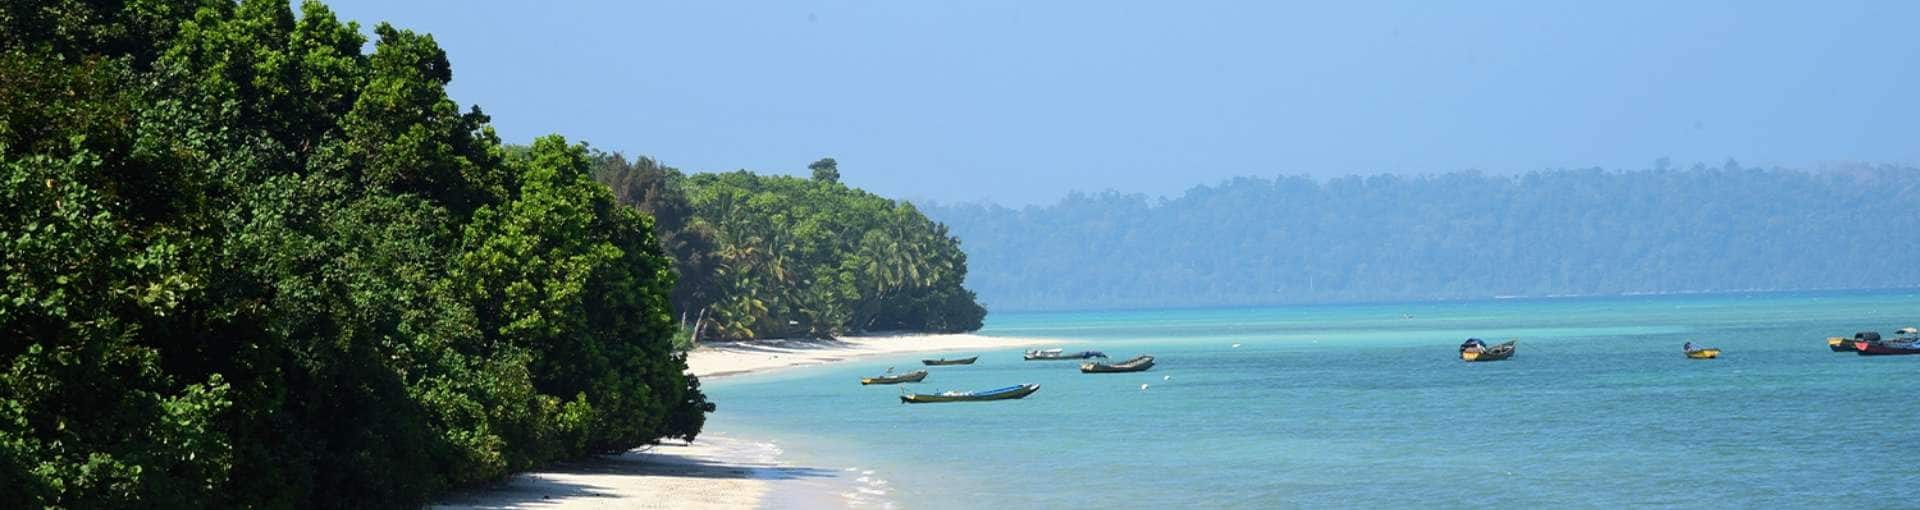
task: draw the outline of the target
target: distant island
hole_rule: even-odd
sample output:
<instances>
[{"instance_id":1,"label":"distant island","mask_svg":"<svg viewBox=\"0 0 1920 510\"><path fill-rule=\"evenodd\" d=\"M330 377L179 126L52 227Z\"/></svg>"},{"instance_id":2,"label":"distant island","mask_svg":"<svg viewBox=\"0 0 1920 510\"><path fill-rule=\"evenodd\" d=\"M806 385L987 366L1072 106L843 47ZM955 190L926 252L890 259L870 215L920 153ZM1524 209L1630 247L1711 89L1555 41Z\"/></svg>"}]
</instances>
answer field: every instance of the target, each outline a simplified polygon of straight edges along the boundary
<instances>
[{"instance_id":1,"label":"distant island","mask_svg":"<svg viewBox=\"0 0 1920 510\"><path fill-rule=\"evenodd\" d=\"M1323 180L1301 177L1235 179L1163 199L1115 193L1076 193L1054 204L1016 209L987 204L932 205L923 209L962 239L976 274L970 285L995 310L1277 304L1291 303L1677 293L1777 289L1887 288L1920 284L1920 216L1912 207L1920 197L1920 168L1861 166L1817 172L1743 167L1730 160L1723 165L1626 171L1564 170L1500 176L1469 172L1411 177L1384 175Z\"/></svg>"}]
</instances>

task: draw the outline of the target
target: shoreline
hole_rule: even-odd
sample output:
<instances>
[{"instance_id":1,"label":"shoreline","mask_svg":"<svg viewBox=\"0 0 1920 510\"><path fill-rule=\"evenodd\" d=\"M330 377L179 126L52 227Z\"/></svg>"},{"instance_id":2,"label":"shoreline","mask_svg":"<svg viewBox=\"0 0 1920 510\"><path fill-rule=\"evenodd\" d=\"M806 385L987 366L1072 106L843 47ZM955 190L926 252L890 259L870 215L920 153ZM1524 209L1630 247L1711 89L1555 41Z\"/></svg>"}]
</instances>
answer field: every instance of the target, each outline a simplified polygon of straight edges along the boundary
<instances>
[{"instance_id":1,"label":"shoreline","mask_svg":"<svg viewBox=\"0 0 1920 510\"><path fill-rule=\"evenodd\" d=\"M705 379L753 374L888 355L949 353L967 351L980 351L1074 343L1069 341L1032 338L993 337L969 333L957 334L908 334L838 338L830 340L808 339L774 339L704 344L689 352L687 361L689 374Z\"/></svg>"},{"instance_id":2,"label":"shoreline","mask_svg":"<svg viewBox=\"0 0 1920 510\"><path fill-rule=\"evenodd\" d=\"M537 508L544 509L685 508L739 510L769 507L771 497L780 496L784 507L819 508L869 506L874 502L845 499L830 486L843 474L835 470L799 467L783 462L776 442L734 436L726 431L704 432L692 443L672 442L582 461L552 465L538 471L515 474L495 486L446 496L428 506L435 509L488 509ZM880 356L999 350L1030 346L1070 344L1075 342L1055 339L996 337L968 334L897 334L832 339L776 339L703 344L687 354L688 373L706 380L809 367ZM837 480L854 486L858 480Z\"/></svg>"}]
</instances>

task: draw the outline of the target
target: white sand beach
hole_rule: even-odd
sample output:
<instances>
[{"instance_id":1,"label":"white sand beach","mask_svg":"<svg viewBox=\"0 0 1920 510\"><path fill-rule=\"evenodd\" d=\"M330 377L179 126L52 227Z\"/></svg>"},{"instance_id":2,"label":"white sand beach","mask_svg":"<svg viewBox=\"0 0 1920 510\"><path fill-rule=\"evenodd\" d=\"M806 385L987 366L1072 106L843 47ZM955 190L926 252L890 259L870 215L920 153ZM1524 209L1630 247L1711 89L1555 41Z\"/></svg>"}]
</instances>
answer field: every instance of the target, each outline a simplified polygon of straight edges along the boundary
<instances>
[{"instance_id":1,"label":"white sand beach","mask_svg":"<svg viewBox=\"0 0 1920 510\"><path fill-rule=\"evenodd\" d=\"M812 508L849 506L852 502L812 496L798 501L770 501L770 494L810 494L807 480L835 476L832 470L782 464L777 445L718 433L704 433L692 444L671 443L581 462L553 466L543 471L515 475L497 486L455 495L431 506L437 509L694 509ZM792 339L706 344L688 354L689 373L708 379L830 363L872 356L917 353L964 353L1042 345L1063 345L1071 342L1043 339L990 337L972 334L857 336L832 340Z\"/></svg>"},{"instance_id":2,"label":"white sand beach","mask_svg":"<svg viewBox=\"0 0 1920 510\"><path fill-rule=\"evenodd\" d=\"M1057 345L1068 343L1056 340L990 337L973 334L940 334L936 335L905 335L852 337L829 340L805 339L787 339L705 344L688 355L689 372L704 379L791 367L823 364L861 357L913 353L961 353L1018 347L1044 345Z\"/></svg>"}]
</instances>

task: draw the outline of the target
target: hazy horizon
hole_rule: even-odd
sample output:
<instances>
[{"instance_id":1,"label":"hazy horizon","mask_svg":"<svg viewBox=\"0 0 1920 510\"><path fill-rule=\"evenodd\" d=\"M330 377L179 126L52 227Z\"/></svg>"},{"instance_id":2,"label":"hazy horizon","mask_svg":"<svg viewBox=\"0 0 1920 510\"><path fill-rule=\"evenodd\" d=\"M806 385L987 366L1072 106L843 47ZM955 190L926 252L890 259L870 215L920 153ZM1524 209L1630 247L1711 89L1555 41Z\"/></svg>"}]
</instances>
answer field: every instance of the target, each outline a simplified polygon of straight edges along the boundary
<instances>
[{"instance_id":1,"label":"hazy horizon","mask_svg":"<svg viewBox=\"0 0 1920 510\"><path fill-rule=\"evenodd\" d=\"M1517 178L1533 173L1600 171L1606 173L1650 171L1713 171L1723 169L1730 160L1744 169L1761 168L1805 173L1811 175L1876 173L1887 170L1920 172L1920 166L1897 163L1869 162L1838 162L1806 167L1766 166L1749 165L1730 158L1719 163L1697 162L1683 165L1677 162L1668 162L1669 166L1658 168L1658 163L1634 167L1606 168L1593 166L1492 172L1475 169L1429 172L1385 172L1320 175L1303 172L1232 175L1194 182L1185 186L1163 192L1136 191L1113 188L1069 188L1050 198L1042 197L1027 203L1006 203L987 198L964 200L942 200L905 193L894 198L927 207L982 206L1019 210L1031 208L1048 208L1073 201L1077 197L1113 195L1130 198L1136 197L1154 201L1172 201L1195 192L1226 186L1242 180L1271 181L1306 177L1321 185L1334 180L1353 178L1363 179L1385 176L1407 179L1428 179L1449 176L1472 175L1505 178ZM765 172L799 175L795 172Z\"/></svg>"},{"instance_id":2,"label":"hazy horizon","mask_svg":"<svg viewBox=\"0 0 1920 510\"><path fill-rule=\"evenodd\" d=\"M339 14L370 27L381 20L435 36L454 58L453 98L484 107L505 139L520 143L551 131L691 171L747 170L802 174L806 163L824 155L838 158L848 183L888 196L949 203L985 201L1012 206L1050 203L1072 190L1175 195L1195 185L1246 175L1440 174L1463 169L1506 175L1559 168L1644 168L1663 156L1681 165L1737 160L1744 166L1814 168L1836 163L1915 165L1920 149L1904 140L1920 115L1920 102L1911 101L1920 72L1920 41L1904 35L1920 4L1866 1L1808 7L1768 3L1490 3L1432 6L1410 1L1356 5L938 4L630 4L603 1L478 10L443 1L399 3L335 1Z\"/></svg>"}]
</instances>

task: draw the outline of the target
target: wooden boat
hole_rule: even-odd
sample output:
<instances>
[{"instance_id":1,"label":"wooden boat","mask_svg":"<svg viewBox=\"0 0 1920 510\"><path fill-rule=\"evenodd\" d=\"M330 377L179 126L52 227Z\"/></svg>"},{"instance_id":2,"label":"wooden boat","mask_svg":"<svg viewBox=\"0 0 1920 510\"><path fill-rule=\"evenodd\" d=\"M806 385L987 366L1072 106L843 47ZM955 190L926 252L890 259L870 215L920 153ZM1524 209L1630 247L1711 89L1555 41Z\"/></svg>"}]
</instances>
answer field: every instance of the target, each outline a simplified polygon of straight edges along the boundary
<instances>
[{"instance_id":1,"label":"wooden boat","mask_svg":"<svg viewBox=\"0 0 1920 510\"><path fill-rule=\"evenodd\" d=\"M903 374L868 377L861 378L861 385L882 384L895 384L922 381L929 373L925 370L920 370Z\"/></svg>"},{"instance_id":2,"label":"wooden boat","mask_svg":"<svg viewBox=\"0 0 1920 510\"><path fill-rule=\"evenodd\" d=\"M1480 350L1462 349L1460 355L1462 360L1468 362L1480 362L1505 360L1511 358L1515 351L1517 340L1486 347Z\"/></svg>"},{"instance_id":3,"label":"wooden boat","mask_svg":"<svg viewBox=\"0 0 1920 510\"><path fill-rule=\"evenodd\" d=\"M1718 348L1700 348L1686 351L1686 356L1691 359L1716 359L1721 352Z\"/></svg>"},{"instance_id":4,"label":"wooden boat","mask_svg":"<svg viewBox=\"0 0 1920 510\"><path fill-rule=\"evenodd\" d=\"M1853 344L1844 337L1829 337L1827 341L1831 351L1836 352L1852 352L1856 351Z\"/></svg>"},{"instance_id":5,"label":"wooden boat","mask_svg":"<svg viewBox=\"0 0 1920 510\"><path fill-rule=\"evenodd\" d=\"M977 360L977 356L964 358L952 359L941 358L937 359L923 359L922 364L929 366L971 365Z\"/></svg>"},{"instance_id":6,"label":"wooden boat","mask_svg":"<svg viewBox=\"0 0 1920 510\"><path fill-rule=\"evenodd\" d=\"M1085 351L1069 353L1057 348L1056 349L1038 350L1029 350L1024 353L1024 360L1056 360L1077 359L1106 358L1109 357L1100 351Z\"/></svg>"},{"instance_id":7,"label":"wooden boat","mask_svg":"<svg viewBox=\"0 0 1920 510\"><path fill-rule=\"evenodd\" d=\"M1040 386L1036 384L1024 384L992 390L966 392L956 391L949 391L936 394L905 393L899 397L902 403L932 403L986 401L1019 399L1027 396L1037 391Z\"/></svg>"},{"instance_id":8,"label":"wooden boat","mask_svg":"<svg viewBox=\"0 0 1920 510\"><path fill-rule=\"evenodd\" d=\"M1112 364L1093 362L1083 363L1079 369L1084 373L1118 373L1146 371L1154 366L1154 357L1143 355L1120 363Z\"/></svg>"}]
</instances>

